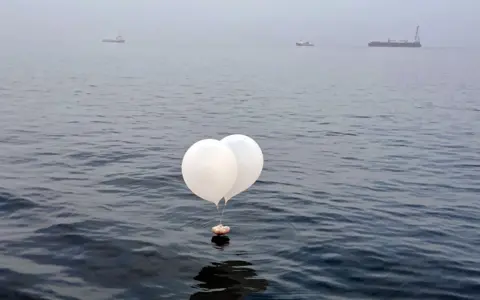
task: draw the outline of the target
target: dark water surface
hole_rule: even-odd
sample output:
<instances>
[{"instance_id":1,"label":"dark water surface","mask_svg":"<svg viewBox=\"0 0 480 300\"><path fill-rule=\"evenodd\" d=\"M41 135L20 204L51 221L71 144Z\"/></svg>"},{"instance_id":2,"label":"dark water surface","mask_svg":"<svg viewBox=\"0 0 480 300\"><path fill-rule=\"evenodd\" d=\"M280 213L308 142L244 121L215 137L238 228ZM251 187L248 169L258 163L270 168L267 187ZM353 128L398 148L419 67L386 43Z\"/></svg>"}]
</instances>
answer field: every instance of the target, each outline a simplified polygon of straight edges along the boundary
<instances>
[{"instance_id":1,"label":"dark water surface","mask_svg":"<svg viewBox=\"0 0 480 300\"><path fill-rule=\"evenodd\" d=\"M384 49L266 48L144 49L130 45L101 44L92 49L70 48L3 51L0 55L0 168L0 299L423 299L480 299L480 63L477 52L454 49ZM265 155L265 170L253 188L230 201L223 220L232 227L230 244L221 246L212 243L210 229L219 219L214 205L193 196L182 181L180 166L183 154L189 146L201 138L220 138L235 133L249 134L260 143Z\"/></svg>"}]
</instances>

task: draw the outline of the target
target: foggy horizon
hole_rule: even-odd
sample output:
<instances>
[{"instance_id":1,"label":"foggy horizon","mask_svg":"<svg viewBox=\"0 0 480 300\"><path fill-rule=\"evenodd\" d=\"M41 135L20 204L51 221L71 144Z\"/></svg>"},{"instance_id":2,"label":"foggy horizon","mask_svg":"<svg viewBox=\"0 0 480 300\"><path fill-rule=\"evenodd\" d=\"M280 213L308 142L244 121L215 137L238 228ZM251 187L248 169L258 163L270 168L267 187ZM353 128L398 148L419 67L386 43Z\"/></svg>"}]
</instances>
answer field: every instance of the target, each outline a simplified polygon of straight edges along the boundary
<instances>
[{"instance_id":1,"label":"foggy horizon","mask_svg":"<svg viewBox=\"0 0 480 300\"><path fill-rule=\"evenodd\" d=\"M420 37L423 45L427 47L480 47L480 38L470 34L472 29L480 27L480 20L475 19L475 12L480 11L480 2L471 0L456 1L450 0L428 0L424 1L394 0L341 0L337 1L303 0L296 1L276 0L227 2L218 0L206 1L186 0L163 2L157 0L131 1L110 0L98 1L69 1L55 0L35 1L18 0L0 2L0 38L6 43L78 41L82 42L114 37L120 33L128 42L164 44L215 42L230 44L254 43L258 45L291 44L299 40L309 40L318 45L338 45L365 46L370 40L404 39L413 40L416 26L420 25Z\"/></svg>"}]
</instances>

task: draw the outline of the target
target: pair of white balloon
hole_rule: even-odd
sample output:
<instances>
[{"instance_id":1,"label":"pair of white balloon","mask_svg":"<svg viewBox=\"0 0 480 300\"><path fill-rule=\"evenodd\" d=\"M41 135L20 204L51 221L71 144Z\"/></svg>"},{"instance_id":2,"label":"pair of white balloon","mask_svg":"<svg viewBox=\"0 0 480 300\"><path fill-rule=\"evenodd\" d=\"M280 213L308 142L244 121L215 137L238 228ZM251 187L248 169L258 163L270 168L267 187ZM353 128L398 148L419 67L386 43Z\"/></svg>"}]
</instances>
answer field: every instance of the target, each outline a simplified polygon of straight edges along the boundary
<instances>
[{"instance_id":1,"label":"pair of white balloon","mask_svg":"<svg viewBox=\"0 0 480 300\"><path fill-rule=\"evenodd\" d=\"M186 152L182 161L182 172L183 178L187 186L194 194L203 199L213 203L217 206L223 197L225 204L233 197L246 190L256 182L262 172L264 161L262 150L256 142L251 138L247 136L239 134L235 134L226 137L221 140L209 139L200 140L191 146Z\"/></svg>"}]
</instances>

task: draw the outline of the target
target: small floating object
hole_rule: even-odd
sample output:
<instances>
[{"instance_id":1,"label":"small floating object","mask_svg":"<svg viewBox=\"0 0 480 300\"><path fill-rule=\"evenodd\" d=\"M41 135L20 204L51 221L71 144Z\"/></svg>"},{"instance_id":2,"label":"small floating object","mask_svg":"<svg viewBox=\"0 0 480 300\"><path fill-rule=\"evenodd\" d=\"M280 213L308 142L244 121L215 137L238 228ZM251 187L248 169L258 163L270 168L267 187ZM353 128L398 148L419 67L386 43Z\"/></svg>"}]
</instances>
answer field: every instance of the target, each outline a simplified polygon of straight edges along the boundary
<instances>
[{"instance_id":1,"label":"small floating object","mask_svg":"<svg viewBox=\"0 0 480 300\"><path fill-rule=\"evenodd\" d=\"M230 228L229 226L225 226L221 224L218 225L213 227L212 228L212 232L217 235L219 235L219 236L228 234L230 232Z\"/></svg>"}]
</instances>

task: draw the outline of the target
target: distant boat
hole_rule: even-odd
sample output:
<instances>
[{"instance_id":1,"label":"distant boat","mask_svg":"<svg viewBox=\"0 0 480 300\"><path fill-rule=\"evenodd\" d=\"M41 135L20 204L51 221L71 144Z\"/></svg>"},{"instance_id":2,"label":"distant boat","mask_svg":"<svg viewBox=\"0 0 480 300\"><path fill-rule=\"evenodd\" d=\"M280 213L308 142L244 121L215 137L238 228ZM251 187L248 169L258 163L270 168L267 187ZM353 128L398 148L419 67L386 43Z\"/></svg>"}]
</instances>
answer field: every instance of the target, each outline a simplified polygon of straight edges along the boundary
<instances>
[{"instance_id":1,"label":"distant boat","mask_svg":"<svg viewBox=\"0 0 480 300\"><path fill-rule=\"evenodd\" d=\"M111 43L125 43L125 39L122 38L122 36L118 36L114 39L103 39L102 42Z\"/></svg>"},{"instance_id":2,"label":"distant boat","mask_svg":"<svg viewBox=\"0 0 480 300\"><path fill-rule=\"evenodd\" d=\"M388 41L373 41L368 43L369 48L370 47L393 47L414 48L418 48L422 47L421 42L420 44L419 29L419 25L418 27L417 25L415 38L413 42L409 42L408 40L403 40L397 41L388 39Z\"/></svg>"},{"instance_id":3,"label":"distant boat","mask_svg":"<svg viewBox=\"0 0 480 300\"><path fill-rule=\"evenodd\" d=\"M306 41L305 42L301 41L300 42L296 42L296 46L314 46L314 44L310 42Z\"/></svg>"}]
</instances>

